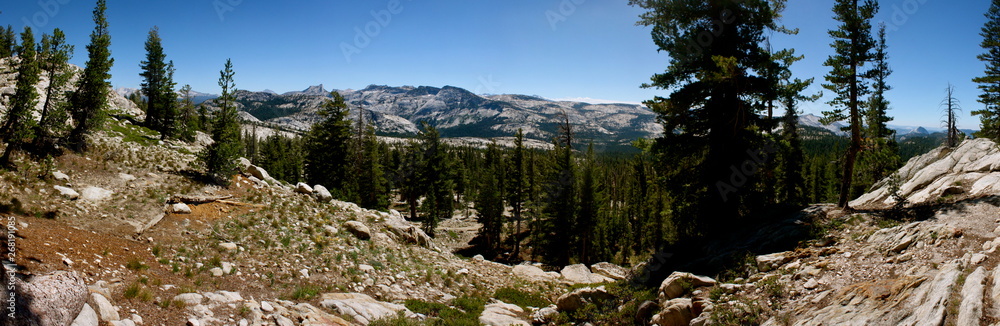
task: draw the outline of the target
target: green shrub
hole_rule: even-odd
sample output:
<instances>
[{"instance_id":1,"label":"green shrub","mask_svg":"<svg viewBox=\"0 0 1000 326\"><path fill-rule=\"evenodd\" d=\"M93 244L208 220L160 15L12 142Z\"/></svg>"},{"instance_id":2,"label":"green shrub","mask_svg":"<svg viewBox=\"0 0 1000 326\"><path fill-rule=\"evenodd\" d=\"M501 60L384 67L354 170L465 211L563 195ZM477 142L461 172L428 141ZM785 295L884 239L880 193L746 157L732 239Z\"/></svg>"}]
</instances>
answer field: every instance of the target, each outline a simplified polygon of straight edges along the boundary
<instances>
[{"instance_id":1,"label":"green shrub","mask_svg":"<svg viewBox=\"0 0 1000 326\"><path fill-rule=\"evenodd\" d=\"M308 300L313 298L317 296L321 290L317 287L310 285L304 285L296 288L296 290L290 295L291 299L298 300Z\"/></svg>"},{"instance_id":2,"label":"green shrub","mask_svg":"<svg viewBox=\"0 0 1000 326\"><path fill-rule=\"evenodd\" d=\"M538 294L524 291L512 288L502 288L497 290L493 297L501 301L519 306L523 308L532 307L540 308L549 306L551 302L545 298Z\"/></svg>"}]
</instances>

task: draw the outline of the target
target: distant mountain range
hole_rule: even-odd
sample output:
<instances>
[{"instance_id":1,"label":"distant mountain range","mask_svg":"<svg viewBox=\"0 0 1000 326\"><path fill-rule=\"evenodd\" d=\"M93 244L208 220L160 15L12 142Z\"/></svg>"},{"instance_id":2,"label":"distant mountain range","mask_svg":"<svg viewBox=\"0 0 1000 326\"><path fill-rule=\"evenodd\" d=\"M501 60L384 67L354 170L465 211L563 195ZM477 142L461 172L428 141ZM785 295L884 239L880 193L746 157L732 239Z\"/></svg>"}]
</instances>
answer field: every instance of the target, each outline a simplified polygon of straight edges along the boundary
<instances>
[{"instance_id":1,"label":"distant mountain range","mask_svg":"<svg viewBox=\"0 0 1000 326\"><path fill-rule=\"evenodd\" d=\"M567 118L573 127L578 145L592 141L599 146L612 146L627 145L639 138L652 138L662 133L662 126L656 122L656 114L641 105L629 104L593 104L569 101L555 101L535 96L519 95L478 95L458 87L403 86L399 87L373 85L361 90L339 90L351 108L350 119L356 120L360 112L382 135L411 136L418 132L423 122L439 129L443 137L510 137L522 128L527 138L547 141L557 134L560 122ZM321 104L329 98L329 92L321 85L310 87L303 91L286 93L238 91L236 95L239 108L255 120L295 130L306 130L322 118L316 113Z\"/></svg>"},{"instance_id":2,"label":"distant mountain range","mask_svg":"<svg viewBox=\"0 0 1000 326\"><path fill-rule=\"evenodd\" d=\"M578 145L592 141L599 146L627 146L637 138L656 138L663 132L662 126L656 122L656 114L642 105L615 103L591 103L547 99L537 96L508 94L504 95L478 95L458 87L403 86L399 87L373 85L360 90L336 90L346 99L351 111L349 119L357 120L359 111L382 135L407 137L417 134L424 122L439 129L444 137L465 137L488 138L513 136L518 129L523 129L527 138L547 142L558 133L559 123L568 118L573 126ZM304 89L281 94L268 90L258 92L242 90L237 91L236 97L243 119L303 132L320 120L317 110L329 97L330 91L321 84ZM799 115L799 127L839 136L847 136L843 123L822 124L819 116L812 114ZM924 137L943 138L943 128L889 125L901 140ZM193 92L196 103L206 102L209 107L218 95L198 92ZM116 93L127 96L139 90L132 88L117 88ZM975 130L961 130L970 135Z\"/></svg>"}]
</instances>

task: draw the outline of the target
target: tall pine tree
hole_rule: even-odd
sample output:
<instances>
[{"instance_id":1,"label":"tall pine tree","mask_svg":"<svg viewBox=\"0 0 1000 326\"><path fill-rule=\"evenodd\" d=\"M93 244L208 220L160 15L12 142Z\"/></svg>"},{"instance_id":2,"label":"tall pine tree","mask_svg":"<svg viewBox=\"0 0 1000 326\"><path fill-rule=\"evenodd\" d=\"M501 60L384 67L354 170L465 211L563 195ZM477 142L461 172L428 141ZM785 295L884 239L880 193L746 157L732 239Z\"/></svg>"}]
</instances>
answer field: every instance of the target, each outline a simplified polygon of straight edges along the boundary
<instances>
[{"instance_id":1,"label":"tall pine tree","mask_svg":"<svg viewBox=\"0 0 1000 326\"><path fill-rule=\"evenodd\" d=\"M19 49L18 77L16 78L15 93L12 99L10 108L0 129L0 135L8 143L0 159L0 166L11 167L11 157L14 152L21 150L25 144L29 144L32 138L35 124L32 113L37 103L38 97L35 86L39 81L39 67L34 36L30 27L26 26L21 36L21 41Z\"/></svg>"},{"instance_id":2,"label":"tall pine tree","mask_svg":"<svg viewBox=\"0 0 1000 326\"><path fill-rule=\"evenodd\" d=\"M854 178L856 161L859 153L862 149L862 111L865 107L860 98L869 92L866 81L871 75L861 71L862 67L873 59L872 50L875 46L875 42L871 36L871 20L880 8L874 0L866 0L859 6L859 0L837 0L834 7L835 19L841 23L838 29L829 31L829 35L835 40L831 45L835 51L823 65L831 67L831 72L825 77L827 82L824 87L837 95L829 104L833 106L833 110L824 112L824 123L848 120L851 142L844 156L843 167L838 207L847 208Z\"/></svg>"},{"instance_id":3,"label":"tall pine tree","mask_svg":"<svg viewBox=\"0 0 1000 326\"><path fill-rule=\"evenodd\" d=\"M972 79L981 91L978 101L983 104L984 108L972 112L972 114L980 117L982 128L977 136L1000 141L1000 0L993 0L988 12L985 14L987 21L981 30L980 35L984 38L980 46L986 51L976 57L986 65L983 76Z\"/></svg>"},{"instance_id":4,"label":"tall pine tree","mask_svg":"<svg viewBox=\"0 0 1000 326\"><path fill-rule=\"evenodd\" d=\"M177 110L176 105L177 95L174 91L175 84L173 80L174 69L172 61L168 63L163 49L158 27L154 27L149 31L147 40L145 44L146 58L140 65L142 71L140 75L143 79L140 87L142 92L147 97L145 126L161 133L161 140L173 137L176 130Z\"/></svg>"},{"instance_id":5,"label":"tall pine tree","mask_svg":"<svg viewBox=\"0 0 1000 326\"><path fill-rule=\"evenodd\" d=\"M45 97L33 147L36 152L41 155L54 154L56 139L65 132L67 118L67 100L69 92L63 90L69 83L74 74L68 63L73 54L74 46L67 44L64 32L58 28L54 30L52 36L44 35L41 43L40 66L42 72L50 81L45 90Z\"/></svg>"},{"instance_id":6,"label":"tall pine tree","mask_svg":"<svg viewBox=\"0 0 1000 326\"><path fill-rule=\"evenodd\" d=\"M349 112L348 107L342 96L336 92L331 92L332 98L325 101L318 113L323 119L320 123L314 124L306 136L305 143L305 170L306 178L311 184L324 186L332 191L336 197L343 198L346 176L346 167L348 167L348 146L351 139L351 124L347 117Z\"/></svg>"},{"instance_id":7,"label":"tall pine tree","mask_svg":"<svg viewBox=\"0 0 1000 326\"><path fill-rule=\"evenodd\" d=\"M519 128L515 136L514 148L509 161L508 171L506 181L507 190L506 192L508 204L511 206L514 220L514 231L512 235L514 239L514 246L513 257L519 257L520 253L520 246L521 242L519 236L521 233L524 207L531 185L527 184L526 172L526 150L524 144L524 137L523 130Z\"/></svg>"},{"instance_id":8,"label":"tall pine tree","mask_svg":"<svg viewBox=\"0 0 1000 326\"><path fill-rule=\"evenodd\" d=\"M435 127L425 124L424 131L420 133L421 145L424 161L422 178L427 188L425 200L423 204L425 213L423 228L426 233L433 236L440 221L451 218L454 208L454 183L449 174L451 170L451 164L448 158L447 148L441 141L439 132Z\"/></svg>"},{"instance_id":9,"label":"tall pine tree","mask_svg":"<svg viewBox=\"0 0 1000 326\"><path fill-rule=\"evenodd\" d=\"M498 251L502 239L504 203L501 197L497 175L499 171L498 162L500 161L499 152L495 144L490 144L486 153L484 165L481 169L481 176L478 194L475 201L475 206L477 211L478 221L483 225L478 234L484 239L486 249L492 252Z\"/></svg>"},{"instance_id":10,"label":"tall pine tree","mask_svg":"<svg viewBox=\"0 0 1000 326\"><path fill-rule=\"evenodd\" d=\"M731 169L752 160L751 153L765 146L760 130L764 130L766 123L759 117L766 107L750 99L766 97L775 88L774 79L766 77L764 72L774 64L768 50L763 44L768 31L787 31L776 23L784 6L784 0L708 1L692 1L630 0L630 4L649 10L640 16L639 24L652 27L652 37L659 49L670 54L670 65L664 73L654 75L651 83L642 86L673 91L668 98L658 97L645 103L657 113L666 131L653 148L658 154L668 197L675 198L668 210L685 237L711 237L711 233L724 231L742 217L752 214L752 207L759 204L761 195L756 185L760 178L754 173L745 173Z\"/></svg>"},{"instance_id":11,"label":"tall pine tree","mask_svg":"<svg viewBox=\"0 0 1000 326\"><path fill-rule=\"evenodd\" d=\"M90 37L90 43L87 47L89 57L78 83L78 89L74 94L72 101L73 105L72 116L76 123L67 140L71 149L79 152L86 151L88 147L86 136L102 126L108 104L108 93L110 89L110 70L114 63L110 50L111 40L108 29L108 24L106 16L106 0L98 0L93 13L93 18L96 26Z\"/></svg>"},{"instance_id":12,"label":"tall pine tree","mask_svg":"<svg viewBox=\"0 0 1000 326\"><path fill-rule=\"evenodd\" d=\"M235 100L236 85L234 79L235 74L231 60L227 59L224 70L220 71L220 78L218 83L222 90L222 94L215 101L220 108L215 114L213 121L212 134L213 144L207 147L201 156L206 165L208 176L216 183L222 185L229 185L232 175L236 172L237 166L236 162L243 150L240 135L241 130Z\"/></svg>"},{"instance_id":13,"label":"tall pine tree","mask_svg":"<svg viewBox=\"0 0 1000 326\"><path fill-rule=\"evenodd\" d=\"M558 266L564 266L569 264L572 254L577 209L576 168L573 156L572 142L574 137L569 119L564 114L564 121L560 127L560 136L553 139L552 164L549 168L546 176L543 202L544 203L540 230L543 236L542 240L544 244L543 254L551 264Z\"/></svg>"}]
</instances>

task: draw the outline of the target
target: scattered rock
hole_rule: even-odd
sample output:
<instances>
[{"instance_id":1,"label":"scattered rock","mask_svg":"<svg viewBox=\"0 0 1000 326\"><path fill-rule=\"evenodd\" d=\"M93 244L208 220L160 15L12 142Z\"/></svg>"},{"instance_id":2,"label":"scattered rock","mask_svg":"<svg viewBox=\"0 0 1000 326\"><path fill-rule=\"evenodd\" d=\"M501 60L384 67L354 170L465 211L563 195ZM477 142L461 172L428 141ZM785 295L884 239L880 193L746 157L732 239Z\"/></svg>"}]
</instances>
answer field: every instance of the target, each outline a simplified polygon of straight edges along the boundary
<instances>
[{"instance_id":1,"label":"scattered rock","mask_svg":"<svg viewBox=\"0 0 1000 326\"><path fill-rule=\"evenodd\" d=\"M62 196L70 200L75 200L79 198L80 194L74 190L70 188L61 186L54 186L54 187L60 194Z\"/></svg>"},{"instance_id":2,"label":"scattered rock","mask_svg":"<svg viewBox=\"0 0 1000 326\"><path fill-rule=\"evenodd\" d=\"M355 221L348 221L343 224L343 227L348 231L353 234L358 238L362 240L369 240L371 237L371 232L369 228L361 222Z\"/></svg>"},{"instance_id":3,"label":"scattered rock","mask_svg":"<svg viewBox=\"0 0 1000 326\"><path fill-rule=\"evenodd\" d=\"M101 321L105 321L107 322L119 320L121 319L120 316L115 308L110 302L109 300L102 295L97 293L91 293L91 300L89 303L96 307L96 310Z\"/></svg>"},{"instance_id":4,"label":"scattered rock","mask_svg":"<svg viewBox=\"0 0 1000 326\"><path fill-rule=\"evenodd\" d=\"M806 282L803 286L806 289L813 289L817 288L820 284L819 283L816 279L810 279L810 280Z\"/></svg>"},{"instance_id":5,"label":"scattered rock","mask_svg":"<svg viewBox=\"0 0 1000 326\"><path fill-rule=\"evenodd\" d=\"M333 198L332 194L330 193L328 189L321 185L315 185L313 188L314 194L319 202L324 202L322 203L330 202Z\"/></svg>"},{"instance_id":6,"label":"scattered rock","mask_svg":"<svg viewBox=\"0 0 1000 326\"><path fill-rule=\"evenodd\" d=\"M704 276L697 276L693 274L682 272L674 272L664 280L659 287L658 296L660 301L662 302L679 297L684 294L685 291L700 287L708 287L716 285L717 283L714 279Z\"/></svg>"},{"instance_id":7,"label":"scattered rock","mask_svg":"<svg viewBox=\"0 0 1000 326\"><path fill-rule=\"evenodd\" d=\"M236 251L238 248L237 244L230 242L223 242L219 244L220 248L227 251Z\"/></svg>"},{"instance_id":8,"label":"scattered rock","mask_svg":"<svg viewBox=\"0 0 1000 326\"><path fill-rule=\"evenodd\" d=\"M222 262L221 264L221 268L224 274L232 274L232 273L234 266L232 263L226 262Z\"/></svg>"},{"instance_id":9,"label":"scattered rock","mask_svg":"<svg viewBox=\"0 0 1000 326\"><path fill-rule=\"evenodd\" d=\"M473 255L472 261L475 262L481 262L485 261L484 255L478 254L474 256Z\"/></svg>"},{"instance_id":10,"label":"scattered rock","mask_svg":"<svg viewBox=\"0 0 1000 326\"><path fill-rule=\"evenodd\" d=\"M781 252L779 253L774 253L766 255L757 256L755 259L759 271L763 272L767 272L777 268L782 265L791 261L792 257L789 252Z\"/></svg>"},{"instance_id":11,"label":"scattered rock","mask_svg":"<svg viewBox=\"0 0 1000 326\"><path fill-rule=\"evenodd\" d=\"M299 273L299 277L304 279L308 279L310 275L308 269L303 268L298 271Z\"/></svg>"},{"instance_id":12,"label":"scattered rock","mask_svg":"<svg viewBox=\"0 0 1000 326\"><path fill-rule=\"evenodd\" d=\"M625 279L628 273L626 269L614 264L606 262L600 262L595 264L590 267L592 273L602 275L609 278L616 280L621 280Z\"/></svg>"},{"instance_id":13,"label":"scattered rock","mask_svg":"<svg viewBox=\"0 0 1000 326\"><path fill-rule=\"evenodd\" d=\"M587 266L582 264L576 264L574 265L565 266L560 272L563 278L567 281L574 284L588 284L612 281L610 278L597 274L592 274Z\"/></svg>"},{"instance_id":14,"label":"scattered rock","mask_svg":"<svg viewBox=\"0 0 1000 326\"><path fill-rule=\"evenodd\" d=\"M66 181L70 180L70 177L66 174L60 171L56 171L52 173L53 180L54 179L58 181Z\"/></svg>"},{"instance_id":15,"label":"scattered rock","mask_svg":"<svg viewBox=\"0 0 1000 326\"><path fill-rule=\"evenodd\" d=\"M260 303L261 309L262 311L267 312L269 313L274 311L274 308L269 302L265 301L261 301Z\"/></svg>"},{"instance_id":16,"label":"scattered rock","mask_svg":"<svg viewBox=\"0 0 1000 326\"><path fill-rule=\"evenodd\" d=\"M498 300L486 305L479 318L479 322L484 325L491 326L509 326L513 325L520 326L531 326L532 324L518 317L524 314L524 312L522 308L516 305L504 303Z\"/></svg>"},{"instance_id":17,"label":"scattered rock","mask_svg":"<svg viewBox=\"0 0 1000 326\"><path fill-rule=\"evenodd\" d=\"M432 246L431 238L420 228L399 216L391 214L384 214L384 221L382 222L391 233L400 241L405 243L414 244L428 248Z\"/></svg>"},{"instance_id":18,"label":"scattered rock","mask_svg":"<svg viewBox=\"0 0 1000 326\"><path fill-rule=\"evenodd\" d=\"M653 323L660 326L687 326L695 317L692 307L692 300L688 298L676 298L666 302L663 309L660 313L653 317L652 322Z\"/></svg>"},{"instance_id":19,"label":"scattered rock","mask_svg":"<svg viewBox=\"0 0 1000 326\"><path fill-rule=\"evenodd\" d=\"M415 314L402 305L378 301L365 294L357 293L333 293L331 294L322 294L321 299L320 306L329 309L333 309L341 315L350 317L357 322L367 326L373 320L396 316L400 312L408 318L416 318Z\"/></svg>"},{"instance_id":20,"label":"scattered rock","mask_svg":"<svg viewBox=\"0 0 1000 326\"><path fill-rule=\"evenodd\" d=\"M313 194L313 188L308 185L309 184L301 183L301 182L296 184L295 191L297 193L310 195Z\"/></svg>"},{"instance_id":21,"label":"scattered rock","mask_svg":"<svg viewBox=\"0 0 1000 326\"><path fill-rule=\"evenodd\" d=\"M178 295L173 298L174 301L180 301L184 302L188 306L198 305L202 303L204 296L200 294L196 293L184 293Z\"/></svg>"},{"instance_id":22,"label":"scattered rock","mask_svg":"<svg viewBox=\"0 0 1000 326\"><path fill-rule=\"evenodd\" d=\"M582 288L562 295L555 301L559 311L574 311L579 309L589 303L595 303L601 301L606 301L614 298L611 294L607 292L604 286L601 286L596 288Z\"/></svg>"},{"instance_id":23,"label":"scattered rock","mask_svg":"<svg viewBox=\"0 0 1000 326\"><path fill-rule=\"evenodd\" d=\"M988 258L985 254L977 253L971 255L970 263L973 265L978 265L984 261Z\"/></svg>"},{"instance_id":24,"label":"scattered rock","mask_svg":"<svg viewBox=\"0 0 1000 326\"><path fill-rule=\"evenodd\" d=\"M79 315L75 318L70 326L99 326L100 320L96 312L89 304L85 304Z\"/></svg>"},{"instance_id":25,"label":"scattered rock","mask_svg":"<svg viewBox=\"0 0 1000 326\"><path fill-rule=\"evenodd\" d=\"M91 186L87 186L80 194L80 198L87 201L94 202L99 202L109 198L115 193L112 191L97 187Z\"/></svg>"},{"instance_id":26,"label":"scattered rock","mask_svg":"<svg viewBox=\"0 0 1000 326\"><path fill-rule=\"evenodd\" d=\"M533 324L539 325L548 323L552 318L559 314L559 312L556 305L550 305L550 306L537 310L531 314Z\"/></svg>"},{"instance_id":27,"label":"scattered rock","mask_svg":"<svg viewBox=\"0 0 1000 326\"><path fill-rule=\"evenodd\" d=\"M210 269L209 271L213 276L218 277L222 276L225 274L224 272L221 268L217 267Z\"/></svg>"},{"instance_id":28,"label":"scattered rock","mask_svg":"<svg viewBox=\"0 0 1000 326\"><path fill-rule=\"evenodd\" d=\"M539 281L550 281L554 279L548 274L540 268L536 266L528 264L520 264L512 267L512 274L526 280Z\"/></svg>"},{"instance_id":29,"label":"scattered rock","mask_svg":"<svg viewBox=\"0 0 1000 326\"><path fill-rule=\"evenodd\" d=\"M170 212L176 214L191 214L192 212L191 208L186 204L184 203L176 203L171 205L170 206Z\"/></svg>"},{"instance_id":30,"label":"scattered rock","mask_svg":"<svg viewBox=\"0 0 1000 326\"><path fill-rule=\"evenodd\" d=\"M118 176L122 181L127 182L135 181L137 179L134 175L123 173L119 173Z\"/></svg>"}]
</instances>

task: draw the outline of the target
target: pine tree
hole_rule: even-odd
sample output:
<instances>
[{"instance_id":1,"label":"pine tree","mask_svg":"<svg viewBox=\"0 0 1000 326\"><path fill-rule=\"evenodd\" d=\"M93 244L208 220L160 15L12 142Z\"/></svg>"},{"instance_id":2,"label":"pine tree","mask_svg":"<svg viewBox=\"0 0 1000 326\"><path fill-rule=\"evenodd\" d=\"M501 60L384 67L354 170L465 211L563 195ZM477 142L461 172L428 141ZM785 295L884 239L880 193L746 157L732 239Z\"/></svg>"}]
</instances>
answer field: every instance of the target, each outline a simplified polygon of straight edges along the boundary
<instances>
[{"instance_id":1,"label":"pine tree","mask_svg":"<svg viewBox=\"0 0 1000 326\"><path fill-rule=\"evenodd\" d=\"M91 40L87 47L89 57L72 100L73 105L72 116L76 123L67 140L70 148L79 152L86 151L88 147L86 136L102 126L108 104L108 94L110 87L110 70L114 63L110 50L111 40L108 30L108 23L106 17L106 0L98 0L93 14L96 29L91 33Z\"/></svg>"},{"instance_id":2,"label":"pine tree","mask_svg":"<svg viewBox=\"0 0 1000 326\"><path fill-rule=\"evenodd\" d=\"M653 40L660 50L671 54L670 64L665 73L654 75L651 83L643 86L673 91L668 98L658 97L645 103L657 113L665 131L654 148L660 158L663 184L669 198L676 198L668 209L683 236L690 238L711 237L713 232L722 232L735 221L752 213L750 207L759 204L761 195L756 187L760 178L755 173L737 179L731 167L738 166L751 159L747 154L765 147L760 130L765 130L769 123L759 117L765 106L751 100L765 97L776 86L773 79L762 77L773 64L769 51L763 45L767 31L786 32L775 23L784 7L784 0L712 1L682 1L630 0L629 4L650 10L642 15L639 24L653 27ZM719 22L723 25L724 31L712 33ZM700 36L709 36L708 42L696 43Z\"/></svg>"},{"instance_id":3,"label":"pine tree","mask_svg":"<svg viewBox=\"0 0 1000 326\"><path fill-rule=\"evenodd\" d=\"M949 147L954 147L958 145L960 141L959 136L960 132L957 127L957 114L961 109L959 101L954 96L955 87L949 83L946 89L946 98L940 103L944 108L944 117L942 122L945 124L946 132L946 139L945 144Z\"/></svg>"},{"instance_id":4,"label":"pine tree","mask_svg":"<svg viewBox=\"0 0 1000 326\"><path fill-rule=\"evenodd\" d=\"M146 58L140 65L142 71L140 75L143 79L140 89L147 99L145 126L161 133L161 141L174 136L176 129L177 112L176 103L177 95L174 91L175 84L173 80L174 69L172 61L167 63L158 28L154 27L149 31L147 40L145 44Z\"/></svg>"},{"instance_id":5,"label":"pine tree","mask_svg":"<svg viewBox=\"0 0 1000 326\"><path fill-rule=\"evenodd\" d=\"M861 67L873 59L872 49L876 46L871 36L871 20L879 8L877 3L872 0L865 0L859 7L859 0L837 0L834 7L835 19L841 23L837 30L828 31L834 41L831 45L836 52L823 65L831 67L831 71L825 78L828 83L823 86L837 95L829 104L834 106L834 110L824 112L824 123L848 120L851 134L851 142L844 159L838 207L847 208L854 178L856 161L862 146L862 110L864 105L860 98L868 93L866 79L871 75L860 71Z\"/></svg>"},{"instance_id":6,"label":"pine tree","mask_svg":"<svg viewBox=\"0 0 1000 326\"><path fill-rule=\"evenodd\" d=\"M367 125L361 109L359 108L357 126L350 150L355 156L351 164L351 176L347 179L350 185L351 199L364 208L381 210L387 208L389 204L388 191L388 182L384 174L383 167L380 161L380 146L373 127Z\"/></svg>"},{"instance_id":7,"label":"pine tree","mask_svg":"<svg viewBox=\"0 0 1000 326\"><path fill-rule=\"evenodd\" d=\"M873 67L871 71L872 83L872 93L865 111L866 129L864 133L866 138L873 139L889 139L893 138L893 133L886 124L894 119L886 114L889 109L889 103L884 94L893 89L888 83L888 78L893 72L888 63L888 49L886 39L886 26L884 23L880 25L872 59Z\"/></svg>"},{"instance_id":8,"label":"pine tree","mask_svg":"<svg viewBox=\"0 0 1000 326\"><path fill-rule=\"evenodd\" d=\"M323 119L320 123L314 124L305 139L305 172L308 182L315 185L322 185L329 189L338 198L343 198L346 182L346 168L348 164L348 145L351 139L351 123L347 119L348 107L343 98L338 92L331 92L332 98L325 101L318 113Z\"/></svg>"},{"instance_id":9,"label":"pine tree","mask_svg":"<svg viewBox=\"0 0 1000 326\"><path fill-rule=\"evenodd\" d=\"M514 246L513 257L519 257L520 253L520 243L519 234L521 233L522 225L524 205L527 200L530 185L527 184L526 173L526 162L523 130L519 128L515 136L514 148L510 158L506 181L507 191L507 202L511 206L513 217L515 222L513 235L514 239Z\"/></svg>"},{"instance_id":10,"label":"pine tree","mask_svg":"<svg viewBox=\"0 0 1000 326\"><path fill-rule=\"evenodd\" d=\"M34 150L38 154L43 155L54 154L56 138L64 133L68 117L67 110L67 104L68 92L63 90L69 83L74 73L70 68L68 61L72 56L75 47L66 43L65 34L58 28L53 31L53 36L43 35L40 56L40 68L50 81L45 90L45 97L34 144Z\"/></svg>"},{"instance_id":11,"label":"pine tree","mask_svg":"<svg viewBox=\"0 0 1000 326\"><path fill-rule=\"evenodd\" d=\"M499 156L499 152L495 144L490 144L485 157L485 163L481 170L481 183L479 186L479 191L475 201L475 206L477 211L478 221L483 225L478 234L484 238L486 248L491 252L499 251L502 236L504 204L498 186L500 181L497 177Z\"/></svg>"},{"instance_id":12,"label":"pine tree","mask_svg":"<svg viewBox=\"0 0 1000 326\"><path fill-rule=\"evenodd\" d=\"M192 89L190 85L184 85L180 90L180 94L182 98L179 105L178 112L179 116L178 127L178 134L181 139L188 142L194 141L196 136L196 131L201 130L199 117L196 111L192 93Z\"/></svg>"},{"instance_id":13,"label":"pine tree","mask_svg":"<svg viewBox=\"0 0 1000 326\"><path fill-rule=\"evenodd\" d=\"M592 142L588 147L587 157L582 170L579 191L579 209L577 213L575 224L577 228L576 234L579 236L578 244L580 252L580 262L587 264L595 263L594 258L594 241L596 230L596 223L598 223L598 214L597 191L595 183L595 156Z\"/></svg>"},{"instance_id":14,"label":"pine tree","mask_svg":"<svg viewBox=\"0 0 1000 326\"><path fill-rule=\"evenodd\" d=\"M1000 0L993 0L988 12L985 14L987 21L981 30L980 35L984 38L980 46L986 51L976 57L986 64L984 75L973 79L982 93L979 96L979 102L983 104L984 109L973 111L972 114L980 117L982 129L976 136L1000 141Z\"/></svg>"},{"instance_id":15,"label":"pine tree","mask_svg":"<svg viewBox=\"0 0 1000 326\"><path fill-rule=\"evenodd\" d=\"M409 217L412 220L417 218L418 201L424 194L426 190L423 174L424 159L418 143L413 142L406 145L401 154L398 172L397 173L397 183L402 199L407 203L409 210Z\"/></svg>"},{"instance_id":16,"label":"pine tree","mask_svg":"<svg viewBox=\"0 0 1000 326\"><path fill-rule=\"evenodd\" d=\"M806 95L801 94L814 82L812 78L805 80L794 78L790 68L792 64L803 59L803 56L796 56L794 50L788 49L775 54L775 60L781 68L778 73L779 85L776 89L776 93L786 110L783 119L784 127L781 134L779 147L777 176L778 190L777 196L779 201L788 204L797 205L802 204L805 198L805 180L803 176L804 155L798 132L798 114L797 109L798 103L805 101L814 101L820 98L822 94Z\"/></svg>"},{"instance_id":17,"label":"pine tree","mask_svg":"<svg viewBox=\"0 0 1000 326\"><path fill-rule=\"evenodd\" d=\"M14 56L17 51L16 33L14 31L13 26L7 25L6 29L0 28L0 59L4 58L8 58Z\"/></svg>"},{"instance_id":18,"label":"pine tree","mask_svg":"<svg viewBox=\"0 0 1000 326\"><path fill-rule=\"evenodd\" d=\"M544 218L542 228L544 245L544 254L552 265L564 266L569 264L572 252L577 209L576 174L576 168L574 163L572 142L573 138L572 125L564 114L564 121L560 126L560 136L553 140L554 150L552 151L553 159L545 181L543 214Z\"/></svg>"},{"instance_id":19,"label":"pine tree","mask_svg":"<svg viewBox=\"0 0 1000 326\"><path fill-rule=\"evenodd\" d=\"M870 186L886 177L897 169L901 164L898 151L899 147L895 139L895 132L887 127L887 123L893 120L887 114L889 103L884 94L893 88L888 83L888 78L892 72L888 59L885 25L881 24L879 30L872 59L873 66L869 73L872 80L872 92L864 111L866 126L862 133L866 142L863 150L859 155L858 161L859 169L855 176L855 186L851 193L851 198L867 191Z\"/></svg>"},{"instance_id":20,"label":"pine tree","mask_svg":"<svg viewBox=\"0 0 1000 326\"><path fill-rule=\"evenodd\" d=\"M446 147L441 141L439 132L432 126L424 124L425 130L420 134L422 154L424 162L422 177L427 188L426 198L423 204L426 213L423 226L425 233L433 236L440 221L451 218L454 208L454 184L449 175L451 168Z\"/></svg>"},{"instance_id":21,"label":"pine tree","mask_svg":"<svg viewBox=\"0 0 1000 326\"><path fill-rule=\"evenodd\" d=\"M5 117L5 121L0 129L0 136L8 143L0 159L0 166L12 167L11 157L14 152L21 150L25 144L29 144L32 139L35 126L35 122L32 116L32 112L37 104L38 96L35 86L39 81L40 72L34 36L30 27L26 26L21 36L21 44L18 50L20 62L18 64L18 75L16 79L15 93L11 101L11 106Z\"/></svg>"},{"instance_id":22,"label":"pine tree","mask_svg":"<svg viewBox=\"0 0 1000 326\"><path fill-rule=\"evenodd\" d=\"M222 185L229 185L230 179L237 169L236 161L243 150L240 135L240 127L234 94L236 90L233 67L231 60L227 59L224 70L220 71L220 78L218 83L222 90L221 96L215 100L219 107L213 120L212 137L214 143L205 149L201 156L207 167L207 175L216 183Z\"/></svg>"}]
</instances>

